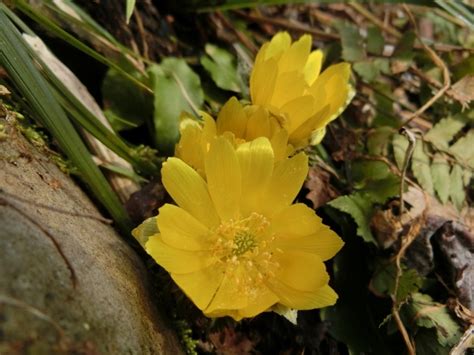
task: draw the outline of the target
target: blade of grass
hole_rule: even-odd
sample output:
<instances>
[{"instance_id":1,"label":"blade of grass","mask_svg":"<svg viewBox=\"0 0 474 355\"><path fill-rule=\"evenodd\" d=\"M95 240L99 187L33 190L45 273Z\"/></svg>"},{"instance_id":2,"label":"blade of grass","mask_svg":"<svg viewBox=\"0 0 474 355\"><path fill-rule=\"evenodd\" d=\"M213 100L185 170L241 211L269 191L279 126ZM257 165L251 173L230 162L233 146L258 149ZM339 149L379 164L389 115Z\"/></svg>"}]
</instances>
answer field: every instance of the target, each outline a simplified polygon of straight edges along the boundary
<instances>
[{"instance_id":1,"label":"blade of grass","mask_svg":"<svg viewBox=\"0 0 474 355\"><path fill-rule=\"evenodd\" d=\"M14 1L16 8L31 19L50 31L70 45L74 47L95 59L110 68L114 68L118 72L126 78L145 90L152 93L151 89L143 83L128 73L115 63L91 48L64 30L48 18L35 11L32 7L22 0Z\"/></svg>"},{"instance_id":2,"label":"blade of grass","mask_svg":"<svg viewBox=\"0 0 474 355\"><path fill-rule=\"evenodd\" d=\"M42 124L49 130L68 157L78 169L81 175L99 201L104 205L123 232L129 232L131 225L130 220L121 204L103 175L93 161L89 152L76 131L52 93L46 81L35 67L29 55L24 41L20 33L6 15L0 8L0 63L5 69L16 87L27 100Z\"/></svg>"},{"instance_id":3,"label":"blade of grass","mask_svg":"<svg viewBox=\"0 0 474 355\"><path fill-rule=\"evenodd\" d=\"M81 101L76 98L62 82L58 78L32 49L29 45L26 48L30 54L41 67L54 89L54 93L58 101L76 123L85 129L106 146L118 155L130 163L138 171L147 175L151 175L156 174L159 170L159 165L149 159L141 158L136 152L135 148L130 146L106 127L100 121ZM0 3L0 9L3 9L10 19L25 32L32 36L36 36L34 32L19 18L4 5Z\"/></svg>"}]
</instances>

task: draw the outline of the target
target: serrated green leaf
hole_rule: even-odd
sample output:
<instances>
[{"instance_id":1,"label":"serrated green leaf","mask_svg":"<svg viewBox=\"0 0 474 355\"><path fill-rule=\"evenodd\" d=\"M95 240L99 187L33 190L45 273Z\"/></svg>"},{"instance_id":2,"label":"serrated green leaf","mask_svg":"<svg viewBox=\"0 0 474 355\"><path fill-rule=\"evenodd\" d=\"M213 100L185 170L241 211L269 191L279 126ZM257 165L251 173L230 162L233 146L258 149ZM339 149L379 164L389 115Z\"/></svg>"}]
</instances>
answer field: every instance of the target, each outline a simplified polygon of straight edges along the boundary
<instances>
[{"instance_id":1,"label":"serrated green leaf","mask_svg":"<svg viewBox=\"0 0 474 355\"><path fill-rule=\"evenodd\" d=\"M371 289L377 293L375 294L383 295L387 297L391 295L395 292L396 266L394 263L386 263L380 265L375 272L371 282ZM395 298L398 303L403 303L407 298L411 294L418 291L422 284L423 280L419 274L413 269L408 269L404 268L399 278L397 294Z\"/></svg>"},{"instance_id":2,"label":"serrated green leaf","mask_svg":"<svg viewBox=\"0 0 474 355\"><path fill-rule=\"evenodd\" d=\"M152 65L148 70L151 80L154 92L154 119L156 146L160 150L162 155L172 155L174 151L174 147L179 138L179 117L183 111L190 112L200 108L203 102L203 93L199 76L191 69L183 59L173 58L167 58L162 61L160 65Z\"/></svg>"},{"instance_id":3,"label":"serrated green leaf","mask_svg":"<svg viewBox=\"0 0 474 355\"><path fill-rule=\"evenodd\" d=\"M393 150L396 163L399 169L402 170L405 158L407 148L408 148L409 144L407 138L399 134L394 134L392 140Z\"/></svg>"},{"instance_id":4,"label":"serrated green leaf","mask_svg":"<svg viewBox=\"0 0 474 355\"><path fill-rule=\"evenodd\" d=\"M448 311L446 306L435 302L433 300L429 295L418 293L412 294L410 302L403 308L404 313L406 312L410 322L415 322L418 327L429 328L434 328L436 331L436 336L439 343L444 347L450 347L457 343L461 335L460 328L457 323L453 320Z\"/></svg>"},{"instance_id":5,"label":"serrated green leaf","mask_svg":"<svg viewBox=\"0 0 474 355\"><path fill-rule=\"evenodd\" d=\"M386 178L381 180L376 180L372 181L360 193L374 203L378 203L381 204L385 203L388 199L399 195L400 189L400 177L393 175L391 175Z\"/></svg>"},{"instance_id":6,"label":"serrated green leaf","mask_svg":"<svg viewBox=\"0 0 474 355\"><path fill-rule=\"evenodd\" d=\"M466 193L464 189L463 173L463 169L459 164L455 164L452 169L449 177L450 181L450 187L449 192L451 200L458 210L461 210L465 202L466 198Z\"/></svg>"},{"instance_id":7,"label":"serrated green leaf","mask_svg":"<svg viewBox=\"0 0 474 355\"><path fill-rule=\"evenodd\" d=\"M379 77L381 73L389 73L390 68L388 59L380 58L372 60L373 59L364 60L366 61L356 62L353 66L354 70L360 75L363 80L369 83L373 82L373 81Z\"/></svg>"},{"instance_id":8,"label":"serrated green leaf","mask_svg":"<svg viewBox=\"0 0 474 355\"><path fill-rule=\"evenodd\" d=\"M227 51L211 44L206 44L205 50L208 56L201 56L201 63L203 66L209 73L217 86L222 89L241 93L244 85L238 73L236 61L234 57Z\"/></svg>"},{"instance_id":9,"label":"serrated green leaf","mask_svg":"<svg viewBox=\"0 0 474 355\"><path fill-rule=\"evenodd\" d=\"M385 41L381 30L380 32L380 28L375 26L372 26L368 28L367 39L367 51L372 54L378 55L382 55L384 48L384 43Z\"/></svg>"},{"instance_id":10,"label":"serrated green leaf","mask_svg":"<svg viewBox=\"0 0 474 355\"><path fill-rule=\"evenodd\" d=\"M119 131L137 127L144 124L145 120L151 120L153 113L153 99L152 95L128 80L113 69L109 69L102 84L102 93L105 110L105 113L115 131ZM136 72L131 74L139 80L143 80L142 74Z\"/></svg>"},{"instance_id":11,"label":"serrated green leaf","mask_svg":"<svg viewBox=\"0 0 474 355\"><path fill-rule=\"evenodd\" d=\"M434 188L442 203L444 204L448 201L450 193L450 166L445 156L440 153L436 153L433 158L433 161L431 167L431 172L433 183Z\"/></svg>"},{"instance_id":12,"label":"serrated green leaf","mask_svg":"<svg viewBox=\"0 0 474 355\"><path fill-rule=\"evenodd\" d=\"M348 61L354 62L363 60L366 57L364 49L364 41L359 32L359 29L354 25L348 22L339 21L336 26L338 30L341 37L342 51L342 58Z\"/></svg>"},{"instance_id":13,"label":"serrated green leaf","mask_svg":"<svg viewBox=\"0 0 474 355\"><path fill-rule=\"evenodd\" d=\"M448 150L461 162L473 169L474 169L474 129L470 129L465 136L457 140L457 142L452 145Z\"/></svg>"},{"instance_id":14,"label":"serrated green leaf","mask_svg":"<svg viewBox=\"0 0 474 355\"><path fill-rule=\"evenodd\" d=\"M424 136L425 140L430 141L433 145L439 149L447 149L449 146L449 144L456 134L464 127L466 123L466 119L461 115L455 115L455 116L442 119Z\"/></svg>"},{"instance_id":15,"label":"serrated green leaf","mask_svg":"<svg viewBox=\"0 0 474 355\"><path fill-rule=\"evenodd\" d=\"M351 195L341 196L333 200L328 203L330 206L348 214L353 218L357 226L357 234L364 239L364 241L376 244L374 237L370 229L370 221L373 211L372 206L372 202L367 198L358 193L355 193Z\"/></svg>"},{"instance_id":16,"label":"serrated green leaf","mask_svg":"<svg viewBox=\"0 0 474 355\"><path fill-rule=\"evenodd\" d=\"M135 8L135 4L136 0L126 0L126 23L128 24Z\"/></svg>"},{"instance_id":17,"label":"serrated green leaf","mask_svg":"<svg viewBox=\"0 0 474 355\"><path fill-rule=\"evenodd\" d=\"M430 159L424 150L425 146L421 140L417 140L416 143L412 158L411 167L413 173L417 180L426 192L434 196L434 191L433 182L431 174L430 163Z\"/></svg>"}]
</instances>

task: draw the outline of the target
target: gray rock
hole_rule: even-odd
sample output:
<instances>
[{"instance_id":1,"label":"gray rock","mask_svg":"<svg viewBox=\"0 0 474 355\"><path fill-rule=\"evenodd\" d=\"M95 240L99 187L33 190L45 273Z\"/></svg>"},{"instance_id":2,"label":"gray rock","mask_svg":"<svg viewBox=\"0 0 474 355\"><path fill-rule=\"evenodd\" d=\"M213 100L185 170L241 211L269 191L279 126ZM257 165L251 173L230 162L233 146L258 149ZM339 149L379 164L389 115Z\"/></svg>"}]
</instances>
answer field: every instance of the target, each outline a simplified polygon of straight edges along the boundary
<instances>
[{"instance_id":1,"label":"gray rock","mask_svg":"<svg viewBox=\"0 0 474 355\"><path fill-rule=\"evenodd\" d=\"M47 155L32 146L13 126L0 117L3 133L0 137L0 354L21 353L44 354L59 353L108 354L180 354L181 350L174 334L156 308L160 300L153 299L148 289L146 272L140 259L114 229L104 221L93 204L72 179L60 171Z\"/></svg>"}]
</instances>

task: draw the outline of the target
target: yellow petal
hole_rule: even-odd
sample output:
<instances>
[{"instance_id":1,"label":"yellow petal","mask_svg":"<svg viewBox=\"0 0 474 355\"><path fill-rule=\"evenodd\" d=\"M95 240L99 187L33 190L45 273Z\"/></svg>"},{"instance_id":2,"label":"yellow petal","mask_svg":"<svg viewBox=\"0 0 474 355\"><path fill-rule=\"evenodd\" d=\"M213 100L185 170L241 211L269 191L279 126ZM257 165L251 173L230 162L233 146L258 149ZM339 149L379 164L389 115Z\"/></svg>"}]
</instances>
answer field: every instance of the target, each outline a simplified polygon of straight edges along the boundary
<instances>
[{"instance_id":1,"label":"yellow petal","mask_svg":"<svg viewBox=\"0 0 474 355\"><path fill-rule=\"evenodd\" d=\"M305 236L317 233L324 226L320 217L317 216L313 210L304 204L298 203L289 206L281 210L272 217L272 227L275 234L284 238L289 237Z\"/></svg>"},{"instance_id":2,"label":"yellow petal","mask_svg":"<svg viewBox=\"0 0 474 355\"><path fill-rule=\"evenodd\" d=\"M293 201L300 190L307 175L308 169L308 161L307 157L304 153L300 153L289 159L285 159L275 164L274 171L267 188L262 199L261 208L261 212L267 216L271 216L278 212L285 207L289 206Z\"/></svg>"},{"instance_id":3,"label":"yellow petal","mask_svg":"<svg viewBox=\"0 0 474 355\"><path fill-rule=\"evenodd\" d=\"M218 260L210 253L206 251L187 251L174 248L163 242L161 235L156 235L149 238L145 246L147 253L160 265L169 272L178 274L194 272L205 268L213 264Z\"/></svg>"},{"instance_id":4,"label":"yellow petal","mask_svg":"<svg viewBox=\"0 0 474 355\"><path fill-rule=\"evenodd\" d=\"M272 38L269 44L265 49L265 60L274 57L279 57L282 53L290 48L291 42L291 38L288 32L279 32Z\"/></svg>"},{"instance_id":5,"label":"yellow petal","mask_svg":"<svg viewBox=\"0 0 474 355\"><path fill-rule=\"evenodd\" d=\"M142 247L145 248L145 245L149 238L154 235L159 233L158 227L157 224L156 217L150 217L141 223L140 225L133 229L131 233L135 239L139 242Z\"/></svg>"},{"instance_id":6,"label":"yellow petal","mask_svg":"<svg viewBox=\"0 0 474 355\"><path fill-rule=\"evenodd\" d=\"M287 286L280 282L281 283L274 283L271 288L279 298L281 304L294 309L303 310L308 310L330 306L335 304L338 298L338 297L332 288L327 285L325 285L319 289L313 292L305 292L299 291Z\"/></svg>"},{"instance_id":7,"label":"yellow petal","mask_svg":"<svg viewBox=\"0 0 474 355\"><path fill-rule=\"evenodd\" d=\"M221 264L214 264L214 265L192 273L182 274L171 274L171 276L175 282L194 303L199 309L204 310L209 304L221 283L224 276L224 271Z\"/></svg>"},{"instance_id":8,"label":"yellow petal","mask_svg":"<svg viewBox=\"0 0 474 355\"><path fill-rule=\"evenodd\" d=\"M323 127L338 116L347 105L351 88L349 84L350 72L350 64L346 63L339 63L328 68L321 74L310 89L311 94L316 97L319 97L324 92L324 100L320 101L320 106L321 108L329 104L329 111L314 129Z\"/></svg>"},{"instance_id":9,"label":"yellow petal","mask_svg":"<svg viewBox=\"0 0 474 355\"><path fill-rule=\"evenodd\" d=\"M272 107L281 108L284 104L301 96L304 94L306 84L302 73L298 71L292 71L279 74L276 78L273 91L269 103Z\"/></svg>"},{"instance_id":10,"label":"yellow petal","mask_svg":"<svg viewBox=\"0 0 474 355\"><path fill-rule=\"evenodd\" d=\"M318 127L324 127L324 123L328 115L330 108L328 104L320 110L315 114L304 122L295 130L290 134L289 141L293 145L298 148L306 146L311 138L314 131L318 129Z\"/></svg>"},{"instance_id":11,"label":"yellow petal","mask_svg":"<svg viewBox=\"0 0 474 355\"><path fill-rule=\"evenodd\" d=\"M294 131L314 114L315 104L315 99L309 95L299 96L293 100L290 101L281 107L281 112L286 114L288 118L288 124L287 129L290 135Z\"/></svg>"},{"instance_id":12,"label":"yellow petal","mask_svg":"<svg viewBox=\"0 0 474 355\"><path fill-rule=\"evenodd\" d=\"M211 234L208 228L197 220L183 209L173 205L166 204L159 209L159 214L157 218L158 227L161 233L161 237L165 243L172 247L179 249L195 251L204 250L209 250L211 246L209 244L209 235Z\"/></svg>"},{"instance_id":13,"label":"yellow petal","mask_svg":"<svg viewBox=\"0 0 474 355\"><path fill-rule=\"evenodd\" d=\"M161 172L163 185L176 203L182 208L188 212L199 221L209 227L215 226L219 224L219 219L208 192L206 184L202 177L194 170L181 160L176 158L169 158L163 165Z\"/></svg>"},{"instance_id":14,"label":"yellow petal","mask_svg":"<svg viewBox=\"0 0 474 355\"><path fill-rule=\"evenodd\" d=\"M344 243L339 237L339 236L327 227L325 226L319 229L317 233L311 235L301 236L290 235L288 234L284 237L279 235L275 241L275 247L281 249L285 252L287 250L303 251L304 252L313 253L319 255L323 261L329 260L331 258L341 249Z\"/></svg>"},{"instance_id":15,"label":"yellow petal","mask_svg":"<svg viewBox=\"0 0 474 355\"><path fill-rule=\"evenodd\" d=\"M322 128L314 130L311 135L310 145L317 145L321 142L324 137L326 133L326 127L322 127Z\"/></svg>"},{"instance_id":16,"label":"yellow petal","mask_svg":"<svg viewBox=\"0 0 474 355\"><path fill-rule=\"evenodd\" d=\"M199 147L202 137L202 126L198 122L193 119L185 118L180 123L180 139L176 147L175 152L175 156L179 158L195 169L202 168L203 164L202 149L196 149L196 147Z\"/></svg>"},{"instance_id":17,"label":"yellow petal","mask_svg":"<svg viewBox=\"0 0 474 355\"><path fill-rule=\"evenodd\" d=\"M317 50L312 52L309 56L307 61L304 67L304 74L306 83L310 86L313 84L318 77L319 76L322 64L323 54L321 50Z\"/></svg>"},{"instance_id":18,"label":"yellow petal","mask_svg":"<svg viewBox=\"0 0 474 355\"><path fill-rule=\"evenodd\" d=\"M229 141L224 137L218 137L211 143L209 151L205 157L205 167L209 192L214 203L217 212L222 221L238 218L239 212L241 193L241 175L239 163L234 149Z\"/></svg>"},{"instance_id":19,"label":"yellow petal","mask_svg":"<svg viewBox=\"0 0 474 355\"><path fill-rule=\"evenodd\" d=\"M245 143L239 146L237 150L237 155L240 166L242 181L242 208L241 212L245 216L256 210L258 205L261 201L262 194L272 175L274 160L273 151L270 143L267 138L261 137L251 142Z\"/></svg>"},{"instance_id":20,"label":"yellow petal","mask_svg":"<svg viewBox=\"0 0 474 355\"><path fill-rule=\"evenodd\" d=\"M247 306L243 308L238 310L238 313L241 318L247 318L254 317L259 314L267 310L279 301L279 298L270 290L266 286L262 285L263 286L258 287L255 293L252 293L253 297L249 297Z\"/></svg>"},{"instance_id":21,"label":"yellow petal","mask_svg":"<svg viewBox=\"0 0 474 355\"><path fill-rule=\"evenodd\" d=\"M299 40L293 43L289 49L284 52L279 61L279 72L282 73L294 71L300 71L305 65L308 59L310 52L312 43L312 39L311 35L306 34L301 36Z\"/></svg>"},{"instance_id":22,"label":"yellow petal","mask_svg":"<svg viewBox=\"0 0 474 355\"><path fill-rule=\"evenodd\" d=\"M217 133L221 134L227 131L233 132L236 137L241 138L244 136L247 123L247 117L244 112L243 108L239 101L235 97L231 97L224 105L219 113L217 120Z\"/></svg>"},{"instance_id":23,"label":"yellow petal","mask_svg":"<svg viewBox=\"0 0 474 355\"><path fill-rule=\"evenodd\" d=\"M274 157L275 161L280 161L288 157L287 152L288 138L288 134L287 130L283 129L279 129L271 138L271 143L274 154Z\"/></svg>"},{"instance_id":24,"label":"yellow petal","mask_svg":"<svg viewBox=\"0 0 474 355\"><path fill-rule=\"evenodd\" d=\"M275 83L277 76L277 63L275 59L270 59L258 65L255 65L253 70L251 74L250 83L250 89L252 101L255 104L260 105L264 105L268 104L273 94L274 90Z\"/></svg>"},{"instance_id":25,"label":"yellow petal","mask_svg":"<svg viewBox=\"0 0 474 355\"><path fill-rule=\"evenodd\" d=\"M265 137L270 138L270 128L271 128L269 115L267 111L262 107L258 106L250 116L249 116L246 129L245 139L249 141L261 137Z\"/></svg>"},{"instance_id":26,"label":"yellow petal","mask_svg":"<svg viewBox=\"0 0 474 355\"><path fill-rule=\"evenodd\" d=\"M325 285L330 280L324 264L319 256L315 254L297 251L290 251L286 250L282 252L275 252L274 257L276 262L279 263L279 267L275 273L275 278L284 284L296 290L309 292L313 292Z\"/></svg>"},{"instance_id":27,"label":"yellow petal","mask_svg":"<svg viewBox=\"0 0 474 355\"><path fill-rule=\"evenodd\" d=\"M247 306L247 296L245 292L239 292L237 281L241 282L247 277L244 266L239 265L235 267L231 264L227 269L222 281L208 307L203 311L207 314L217 311L241 309Z\"/></svg>"}]
</instances>

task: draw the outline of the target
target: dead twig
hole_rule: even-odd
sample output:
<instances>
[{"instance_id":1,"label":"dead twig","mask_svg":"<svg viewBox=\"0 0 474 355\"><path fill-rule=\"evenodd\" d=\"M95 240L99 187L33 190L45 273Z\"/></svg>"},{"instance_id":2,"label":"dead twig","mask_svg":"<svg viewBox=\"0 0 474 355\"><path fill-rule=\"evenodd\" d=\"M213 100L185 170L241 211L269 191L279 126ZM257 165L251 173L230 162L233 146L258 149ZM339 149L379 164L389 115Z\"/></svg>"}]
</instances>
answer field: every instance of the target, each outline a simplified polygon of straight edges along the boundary
<instances>
[{"instance_id":1,"label":"dead twig","mask_svg":"<svg viewBox=\"0 0 474 355\"><path fill-rule=\"evenodd\" d=\"M419 34L416 22L410 10L406 4L402 4L403 7L414 27L415 33L418 39L422 45L425 50L431 58L435 64L437 66L442 69L444 83L442 88L433 96L421 107L415 112L411 115L402 123L401 127L405 126L435 103L439 98L441 98L450 87L451 86L451 82L448 68L443 61L437 54L437 53L423 42Z\"/></svg>"},{"instance_id":2,"label":"dead twig","mask_svg":"<svg viewBox=\"0 0 474 355\"><path fill-rule=\"evenodd\" d=\"M340 39L339 35L318 30L305 25L288 21L284 19L263 17L248 14L242 11L237 11L237 9L234 13L241 17L254 22L271 24L277 26L282 27L298 32L311 34L322 39L329 40Z\"/></svg>"}]
</instances>

